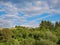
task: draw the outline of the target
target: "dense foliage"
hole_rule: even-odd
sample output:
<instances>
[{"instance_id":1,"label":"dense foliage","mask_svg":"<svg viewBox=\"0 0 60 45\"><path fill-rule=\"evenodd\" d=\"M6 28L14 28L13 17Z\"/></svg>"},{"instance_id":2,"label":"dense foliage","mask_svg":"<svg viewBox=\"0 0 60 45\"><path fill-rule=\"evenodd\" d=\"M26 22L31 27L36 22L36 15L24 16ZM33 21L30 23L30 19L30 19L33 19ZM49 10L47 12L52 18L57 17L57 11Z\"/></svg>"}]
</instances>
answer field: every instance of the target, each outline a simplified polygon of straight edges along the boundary
<instances>
[{"instance_id":1,"label":"dense foliage","mask_svg":"<svg viewBox=\"0 0 60 45\"><path fill-rule=\"evenodd\" d=\"M0 45L60 45L60 22L57 22L54 24L49 21L42 21L40 25L38 26L40 27L35 28L31 28L19 26L15 26L15 28L1 28L0 31Z\"/></svg>"}]
</instances>

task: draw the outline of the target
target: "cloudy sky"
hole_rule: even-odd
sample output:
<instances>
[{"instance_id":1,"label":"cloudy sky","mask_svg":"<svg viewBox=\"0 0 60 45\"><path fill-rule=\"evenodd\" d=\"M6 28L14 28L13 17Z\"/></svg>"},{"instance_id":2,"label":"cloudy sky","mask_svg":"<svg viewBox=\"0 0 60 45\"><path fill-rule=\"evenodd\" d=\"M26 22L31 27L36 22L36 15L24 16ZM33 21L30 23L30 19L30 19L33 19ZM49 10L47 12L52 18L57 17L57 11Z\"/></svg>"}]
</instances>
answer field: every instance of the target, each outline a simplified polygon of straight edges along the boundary
<instances>
[{"instance_id":1,"label":"cloudy sky","mask_svg":"<svg viewBox=\"0 0 60 45\"><path fill-rule=\"evenodd\" d=\"M14 27L16 25L24 26L33 27L38 27L38 26L42 20L48 20L54 23L55 22L60 20L60 0L0 0L0 28L3 27Z\"/></svg>"}]
</instances>

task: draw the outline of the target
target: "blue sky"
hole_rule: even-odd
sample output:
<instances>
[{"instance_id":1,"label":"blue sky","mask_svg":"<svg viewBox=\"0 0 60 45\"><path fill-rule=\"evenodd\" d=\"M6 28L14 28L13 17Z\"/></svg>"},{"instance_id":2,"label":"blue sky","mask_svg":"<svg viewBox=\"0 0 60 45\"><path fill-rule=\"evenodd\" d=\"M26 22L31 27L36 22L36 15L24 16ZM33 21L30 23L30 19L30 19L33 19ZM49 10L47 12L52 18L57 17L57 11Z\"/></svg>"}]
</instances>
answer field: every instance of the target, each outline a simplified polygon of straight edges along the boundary
<instances>
[{"instance_id":1,"label":"blue sky","mask_svg":"<svg viewBox=\"0 0 60 45\"><path fill-rule=\"evenodd\" d=\"M52 22L53 23L57 22L55 21L60 21L60 0L0 0L0 28L9 27L14 27L16 25L24 26L29 27L38 27L41 21L44 20L48 20Z\"/></svg>"}]
</instances>

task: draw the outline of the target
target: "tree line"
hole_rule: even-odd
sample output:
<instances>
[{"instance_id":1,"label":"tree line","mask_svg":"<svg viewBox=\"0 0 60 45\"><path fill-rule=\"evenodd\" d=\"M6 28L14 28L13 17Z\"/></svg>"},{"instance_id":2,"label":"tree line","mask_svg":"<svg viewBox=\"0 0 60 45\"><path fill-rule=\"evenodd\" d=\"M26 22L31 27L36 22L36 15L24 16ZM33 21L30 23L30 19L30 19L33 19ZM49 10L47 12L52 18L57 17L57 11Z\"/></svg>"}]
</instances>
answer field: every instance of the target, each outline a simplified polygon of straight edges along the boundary
<instances>
[{"instance_id":1,"label":"tree line","mask_svg":"<svg viewBox=\"0 0 60 45\"><path fill-rule=\"evenodd\" d=\"M16 26L13 28L1 28L0 31L0 45L60 45L60 22L59 21L55 23L53 23L49 21L41 21L40 25L38 26L40 27L32 28L20 26Z\"/></svg>"}]
</instances>

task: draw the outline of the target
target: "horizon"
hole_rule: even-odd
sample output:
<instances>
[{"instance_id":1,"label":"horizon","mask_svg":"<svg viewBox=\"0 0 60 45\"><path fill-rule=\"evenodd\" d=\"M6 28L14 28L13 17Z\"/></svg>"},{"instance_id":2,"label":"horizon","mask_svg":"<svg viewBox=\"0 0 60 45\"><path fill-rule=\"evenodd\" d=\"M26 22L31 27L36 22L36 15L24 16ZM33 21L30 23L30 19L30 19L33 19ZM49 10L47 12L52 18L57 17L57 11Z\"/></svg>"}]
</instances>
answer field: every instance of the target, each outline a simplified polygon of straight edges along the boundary
<instances>
[{"instance_id":1,"label":"horizon","mask_svg":"<svg viewBox=\"0 0 60 45\"><path fill-rule=\"evenodd\" d=\"M15 25L20 26L33 27L38 27L42 20L51 21L53 23L57 22L55 21L60 21L60 0L0 0L0 28L5 28L10 27L8 28L13 27L17 26Z\"/></svg>"}]
</instances>

